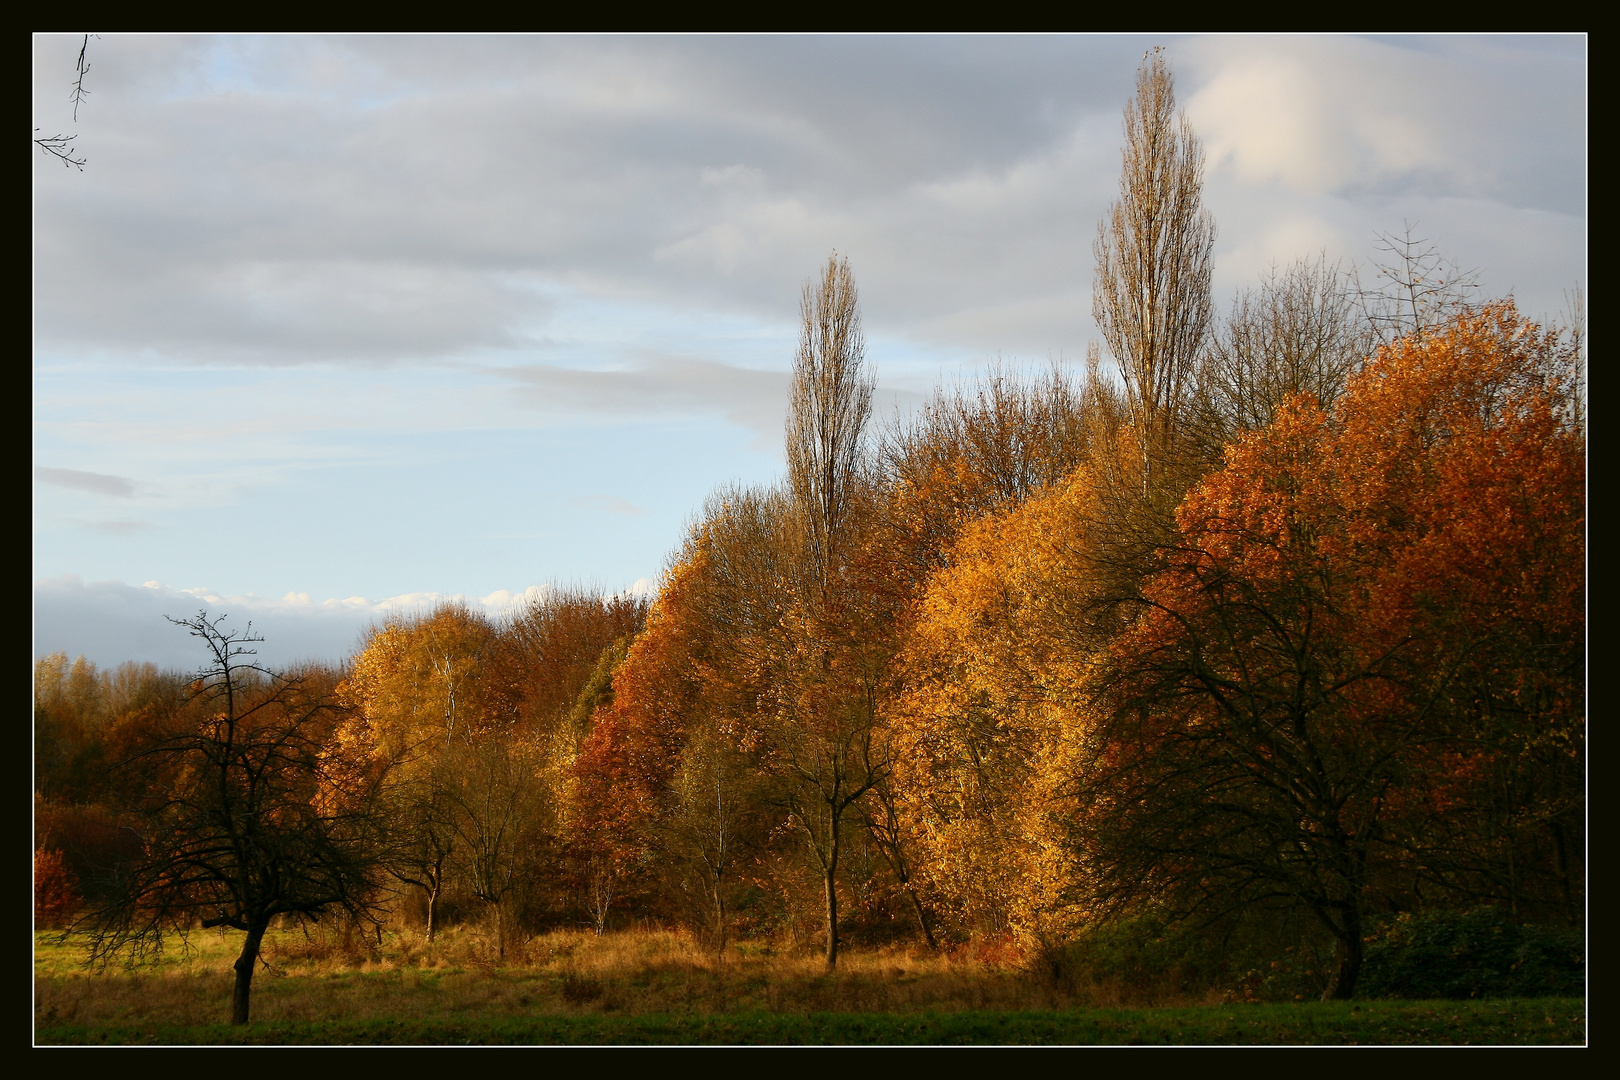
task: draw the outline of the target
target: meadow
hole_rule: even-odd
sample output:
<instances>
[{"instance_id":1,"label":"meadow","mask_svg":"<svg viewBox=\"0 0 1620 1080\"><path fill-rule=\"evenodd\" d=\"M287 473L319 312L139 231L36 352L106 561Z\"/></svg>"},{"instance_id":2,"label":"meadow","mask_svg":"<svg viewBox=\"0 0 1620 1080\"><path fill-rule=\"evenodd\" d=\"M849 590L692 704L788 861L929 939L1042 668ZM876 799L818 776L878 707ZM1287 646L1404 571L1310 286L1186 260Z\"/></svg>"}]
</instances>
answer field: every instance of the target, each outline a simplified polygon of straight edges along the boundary
<instances>
[{"instance_id":1,"label":"meadow","mask_svg":"<svg viewBox=\"0 0 1620 1080\"><path fill-rule=\"evenodd\" d=\"M42 932L35 939L35 1041L39 1044L887 1044L1584 1044L1586 1006L1581 999L1244 1003L1212 993L1196 1001L1118 985L1060 986L1039 978L1013 959L985 950L935 953L914 949L852 950L830 974L816 955L743 941L716 957L680 933L650 930L602 934L558 930L509 947L503 960L479 930L455 928L430 948L416 935L385 934L383 941L293 930L275 930L254 983L253 1022L239 1028L226 1025L237 934L200 931L174 943L162 963L138 969L87 970L81 946Z\"/></svg>"}]
</instances>

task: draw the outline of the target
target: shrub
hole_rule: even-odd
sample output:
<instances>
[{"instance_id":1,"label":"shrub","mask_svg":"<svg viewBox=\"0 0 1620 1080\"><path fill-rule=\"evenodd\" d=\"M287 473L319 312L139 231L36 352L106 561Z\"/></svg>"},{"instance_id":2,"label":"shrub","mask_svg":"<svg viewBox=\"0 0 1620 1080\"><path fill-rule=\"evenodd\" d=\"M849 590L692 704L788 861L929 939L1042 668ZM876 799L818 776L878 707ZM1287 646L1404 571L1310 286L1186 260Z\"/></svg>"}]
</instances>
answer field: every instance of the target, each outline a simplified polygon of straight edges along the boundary
<instances>
[{"instance_id":1,"label":"shrub","mask_svg":"<svg viewBox=\"0 0 1620 1080\"><path fill-rule=\"evenodd\" d=\"M1584 990L1584 937L1579 929L1519 924L1494 907L1484 907L1468 912L1442 911L1419 915L1403 913L1383 923L1368 944L1357 995L1371 998L1452 999L1580 995Z\"/></svg>"},{"instance_id":2,"label":"shrub","mask_svg":"<svg viewBox=\"0 0 1620 1080\"><path fill-rule=\"evenodd\" d=\"M75 876L67 866L60 851L52 849L37 849L34 853L34 908L35 926L39 929L66 927L82 905Z\"/></svg>"}]
</instances>

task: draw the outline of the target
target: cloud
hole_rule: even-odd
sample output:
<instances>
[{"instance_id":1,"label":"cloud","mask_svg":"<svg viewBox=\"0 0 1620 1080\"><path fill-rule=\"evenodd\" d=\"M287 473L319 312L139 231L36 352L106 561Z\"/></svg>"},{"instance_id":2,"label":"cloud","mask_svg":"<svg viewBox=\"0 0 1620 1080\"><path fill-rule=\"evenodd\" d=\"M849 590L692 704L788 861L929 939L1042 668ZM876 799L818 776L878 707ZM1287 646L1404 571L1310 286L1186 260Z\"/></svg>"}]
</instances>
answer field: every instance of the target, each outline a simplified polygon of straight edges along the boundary
<instances>
[{"instance_id":1,"label":"cloud","mask_svg":"<svg viewBox=\"0 0 1620 1080\"><path fill-rule=\"evenodd\" d=\"M1309 195L1350 194L1385 196L1397 192L1492 199L1512 207L1580 213L1585 203L1585 65L1577 38L1408 38L1383 41L1345 37L1216 37L1191 40L1184 45L1195 89L1185 100L1187 112L1205 141L1212 169L1229 169L1249 184L1279 182Z\"/></svg>"},{"instance_id":2,"label":"cloud","mask_svg":"<svg viewBox=\"0 0 1620 1080\"><path fill-rule=\"evenodd\" d=\"M290 592L279 598L222 594L206 587L174 588L153 580L136 587L119 581L88 582L72 575L34 581L34 656L60 651L72 656L83 655L103 667L136 660L189 671L203 662L190 638L167 619L192 617L200 610L227 615L233 628L245 628L251 620L254 632L266 639L258 647L260 661L276 669L308 658L336 664L358 651L369 628L387 621L428 613L442 604L464 604L491 617L502 619L525 605L544 602L556 589L545 583L516 591L498 590L482 597L426 592L401 594L376 601L357 596L316 601L308 593ZM649 579L640 579L626 592L646 595L655 587Z\"/></svg>"},{"instance_id":3,"label":"cloud","mask_svg":"<svg viewBox=\"0 0 1620 1080\"><path fill-rule=\"evenodd\" d=\"M689 38L437 37L131 38L109 35L97 44L98 95L81 117L82 142L96 146L97 167L82 174L36 167L36 327L46 346L190 362L387 364L522 355L549 338L559 313L544 289L715 314L792 320L801 281L834 246L853 257L872 334L911 337L985 353L1081 355L1089 335L1090 232L1117 184L1120 112L1146 41L1095 37ZM1171 40L1183 100L1209 148L1211 172L1361 204L1353 258L1378 228L1399 228L1403 195L1466 197L1567 214L1585 214L1585 58L1582 38L1220 37ZM76 38L36 38L36 110L52 108ZM196 132L209 132L210 166L195 168Z\"/></svg>"},{"instance_id":4,"label":"cloud","mask_svg":"<svg viewBox=\"0 0 1620 1080\"><path fill-rule=\"evenodd\" d=\"M100 43L102 86L82 125L103 166L74 187L40 172L36 310L41 336L54 343L193 361L278 364L328 360L380 363L522 348L544 330L550 313L523 284L534 279L611 296L754 315L793 315L799 284L832 247L859 250L865 266L914 266L909 276L871 293L876 323L957 306L948 283L966 267L986 268L969 224L988 210L982 199L918 201L917 192L964 178L1006 176L1048 156L1094 115L1113 115L1132 61L1119 42L1084 39L745 39L437 38L133 39L109 35ZM1045 209L1026 218L1001 251L1025 250L977 288L1005 294L1064 264L1029 259L1029 242L1049 242L1054 224ZM210 132L210 167L193 168L196 132ZM1031 192L1012 185L996 197L1029 208ZM52 70L44 55L64 42L37 41L38 73ZM36 90L41 110L57 91L42 73Z\"/></svg>"},{"instance_id":5,"label":"cloud","mask_svg":"<svg viewBox=\"0 0 1620 1080\"><path fill-rule=\"evenodd\" d=\"M519 384L526 403L549 412L582 413L614 418L665 418L717 415L754 431L759 438L780 439L789 377L787 372L745 368L694 358L648 356L636 367L620 370L586 370L538 364L497 369L500 375Z\"/></svg>"},{"instance_id":6,"label":"cloud","mask_svg":"<svg viewBox=\"0 0 1620 1080\"><path fill-rule=\"evenodd\" d=\"M133 498L135 494L135 482L128 478L114 475L51 467L35 466L33 472L35 479L46 484L83 491L114 498Z\"/></svg>"}]
</instances>

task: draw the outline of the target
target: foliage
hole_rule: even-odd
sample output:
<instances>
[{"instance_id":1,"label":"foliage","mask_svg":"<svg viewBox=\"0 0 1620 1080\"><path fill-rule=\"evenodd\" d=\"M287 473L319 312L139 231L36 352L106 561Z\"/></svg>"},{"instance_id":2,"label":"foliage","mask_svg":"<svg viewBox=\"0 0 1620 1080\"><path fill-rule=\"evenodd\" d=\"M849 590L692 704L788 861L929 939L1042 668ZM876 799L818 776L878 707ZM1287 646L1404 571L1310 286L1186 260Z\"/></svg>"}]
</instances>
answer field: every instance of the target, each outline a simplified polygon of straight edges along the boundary
<instances>
[{"instance_id":1,"label":"foliage","mask_svg":"<svg viewBox=\"0 0 1620 1080\"><path fill-rule=\"evenodd\" d=\"M70 924L83 902L79 894L77 880L66 865L59 851L48 849L36 849L33 858L34 906L34 923L37 928L59 928Z\"/></svg>"},{"instance_id":2,"label":"foliage","mask_svg":"<svg viewBox=\"0 0 1620 1080\"><path fill-rule=\"evenodd\" d=\"M1208 291L1214 226L1201 204L1202 152L1159 51L1145 57L1126 116L1119 197L1098 230L1094 311L1116 371L1093 345L1083 370L995 368L869 437L872 390L852 269L836 252L804 286L780 484L716 490L671 558L655 599L560 588L502 620L453 604L374 627L346 670L269 675L216 623L187 622L216 655L201 678L45 656L34 667L35 840L42 880L75 881L107 952L143 948L188 922L259 926L272 915L326 918L321 934L355 939L356 918L412 928L411 947L492 968L521 962L547 929L588 927L599 944L624 924L685 928L711 960L818 946L831 969L842 946L919 940L932 956L998 957L1042 994L1223 995L1246 1002L1381 987L1439 993L1500 978L1527 991L1568 986L1560 927L1579 927L1585 900L1585 354L1579 330L1537 327L1507 302L1475 304L1473 282L1407 233L1371 291L1323 257L1271 270L1216 323ZM612 980L575 973L575 1006L613 1002ZM1455 972L1434 958L1450 948L1475 958ZM1521 968L1489 951L1511 938Z\"/></svg>"},{"instance_id":3,"label":"foliage","mask_svg":"<svg viewBox=\"0 0 1620 1080\"><path fill-rule=\"evenodd\" d=\"M1293 899L1316 913L1341 942L1341 962L1327 993L1348 997L1360 962L1363 911L1373 889L1419 888L1403 871L1456 888L1494 889L1491 850L1514 847L1516 833L1555 822L1571 830L1575 791L1555 779L1582 748L1584 446L1569 422L1567 364L1558 341L1501 303L1459 317L1448 327L1383 348L1355 378L1331 417L1306 398L1295 398L1272 425L1228 449L1226 468L1203 481L1177 512L1181 545L1142 591L1143 615L1112 647L1117 705L1096 741L1088 792L1100 829L1091 839L1100 902L1153 894L1195 908L1226 910L1273 899ZM1517 771L1510 784L1553 786L1496 819L1481 789ZM1518 770L1539 756L1547 768Z\"/></svg>"},{"instance_id":4,"label":"foliage","mask_svg":"<svg viewBox=\"0 0 1620 1080\"><path fill-rule=\"evenodd\" d=\"M1488 906L1467 912L1439 911L1424 914L1404 913L1383 921L1373 934L1367 952L1361 994L1371 998L1453 999L1519 997L1580 996L1585 990L1585 940L1578 930L1562 926L1528 925L1515 922L1499 908Z\"/></svg>"}]
</instances>

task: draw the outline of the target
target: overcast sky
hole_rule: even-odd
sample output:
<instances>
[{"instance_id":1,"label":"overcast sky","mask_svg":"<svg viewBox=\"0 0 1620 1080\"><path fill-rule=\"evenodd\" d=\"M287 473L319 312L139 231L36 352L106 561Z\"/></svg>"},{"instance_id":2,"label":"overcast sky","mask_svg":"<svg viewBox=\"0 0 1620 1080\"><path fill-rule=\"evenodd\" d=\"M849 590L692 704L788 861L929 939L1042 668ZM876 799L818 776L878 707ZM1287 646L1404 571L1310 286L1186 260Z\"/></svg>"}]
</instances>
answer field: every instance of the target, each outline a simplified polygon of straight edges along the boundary
<instances>
[{"instance_id":1,"label":"overcast sky","mask_svg":"<svg viewBox=\"0 0 1620 1080\"><path fill-rule=\"evenodd\" d=\"M1223 303L1270 265L1317 253L1363 266L1406 223L1530 314L1556 319L1587 274L1586 39L1582 37L124 37L91 38L85 100L75 123L68 97L81 37L35 37L33 123L41 135L74 133L84 171L34 157L34 650L194 666L191 643L160 616L225 611L266 631L268 659L345 656L368 621L458 595L498 612L551 583L650 588L705 495L723 482L776 480L800 286L834 248L852 261L884 415L996 360L1040 366L1079 359L1097 332L1090 318L1091 238L1118 185L1121 113L1145 49L1163 43L1207 157L1205 204L1217 220L1216 295Z\"/></svg>"}]
</instances>

